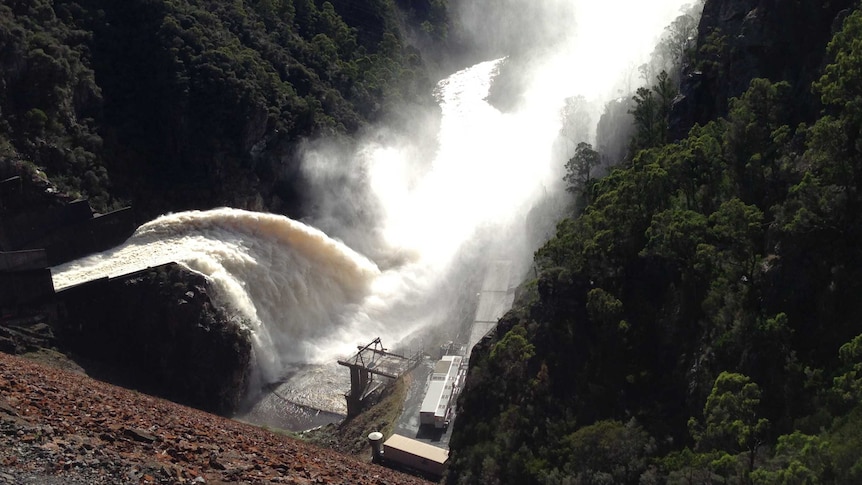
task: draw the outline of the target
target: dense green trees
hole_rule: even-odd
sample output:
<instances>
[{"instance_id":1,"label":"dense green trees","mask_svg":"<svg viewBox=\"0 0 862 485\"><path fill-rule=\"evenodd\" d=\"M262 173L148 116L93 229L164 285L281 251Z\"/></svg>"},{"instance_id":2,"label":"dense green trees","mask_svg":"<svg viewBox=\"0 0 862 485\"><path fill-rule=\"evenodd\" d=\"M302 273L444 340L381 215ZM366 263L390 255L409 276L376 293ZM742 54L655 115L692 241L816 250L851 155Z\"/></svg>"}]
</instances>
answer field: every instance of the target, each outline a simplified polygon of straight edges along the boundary
<instances>
[{"instance_id":1,"label":"dense green trees","mask_svg":"<svg viewBox=\"0 0 862 485\"><path fill-rule=\"evenodd\" d=\"M77 29L66 23L66 10L56 11L51 1L0 2L0 159L7 164L33 163L51 178L60 190L73 196L89 196L96 207L105 208L114 204L109 191L111 184L105 164L100 155L103 145L95 120L102 100L102 93L95 80L95 74L89 66L90 54L87 44L92 38L91 33Z\"/></svg>"},{"instance_id":2,"label":"dense green trees","mask_svg":"<svg viewBox=\"0 0 862 485\"><path fill-rule=\"evenodd\" d=\"M859 247L862 175L862 94L860 90L862 10L851 13L829 46L830 63L813 87L825 107L822 115L802 125L790 124L799 117L789 96L797 89L789 83L755 79L744 94L729 101L727 116L691 130L685 139L667 144L663 77L655 88L638 90L633 111L635 127L630 161L592 183L590 204L559 224L556 236L537 252L538 280L525 286L518 304L498 325L500 342L513 338L532 351L516 361L520 380L506 382L504 394L494 369L505 369L498 351L491 367L481 348L475 354L451 444L450 477L456 483L470 483L470 479L516 483L852 483L862 477L862 454L859 450L862 307L862 251ZM642 444L639 452L620 459L633 442ZM473 462L480 449L484 467ZM576 181L576 163L568 171ZM527 451L519 443L534 443Z\"/></svg>"},{"instance_id":3,"label":"dense green trees","mask_svg":"<svg viewBox=\"0 0 862 485\"><path fill-rule=\"evenodd\" d=\"M700 423L693 418L689 422L690 431L695 440L696 449L713 451L718 453L717 463L721 465L736 468L733 455L747 454L747 465L742 474L747 475L753 471L758 450L763 444L769 423L767 419L758 417L758 408L761 398L761 391L758 385L745 376L724 371L716 379L713 389L706 401L703 411L704 422Z\"/></svg>"},{"instance_id":4,"label":"dense green trees","mask_svg":"<svg viewBox=\"0 0 862 485\"><path fill-rule=\"evenodd\" d=\"M164 211L224 204L289 212L297 210L293 201L301 184L295 178L297 145L302 138L320 134L349 134L391 112L391 107L406 102L433 102L418 53L402 40L400 14L394 1L255 0L250 2L139 0L116 2L101 0L24 1L0 1L0 147L5 164L14 159L32 162L66 193L88 197L99 210L130 200L145 216ZM413 2L416 18L429 23L429 30L446 31L445 1Z\"/></svg>"},{"instance_id":5,"label":"dense green trees","mask_svg":"<svg viewBox=\"0 0 862 485\"><path fill-rule=\"evenodd\" d=\"M566 173L562 179L566 184L566 191L579 197L585 203L589 203L589 192L591 188L593 180L593 172L601 163L601 158L599 153L593 149L589 143L581 142L576 147L574 156L566 162L565 167Z\"/></svg>"},{"instance_id":6,"label":"dense green trees","mask_svg":"<svg viewBox=\"0 0 862 485\"><path fill-rule=\"evenodd\" d=\"M652 88L640 87L633 98L634 108L629 112L633 115L635 132L630 144L630 153L636 153L640 150L660 146L668 142L669 118L673 100L677 93L672 81L666 71L662 71L657 77L657 82Z\"/></svg>"}]
</instances>

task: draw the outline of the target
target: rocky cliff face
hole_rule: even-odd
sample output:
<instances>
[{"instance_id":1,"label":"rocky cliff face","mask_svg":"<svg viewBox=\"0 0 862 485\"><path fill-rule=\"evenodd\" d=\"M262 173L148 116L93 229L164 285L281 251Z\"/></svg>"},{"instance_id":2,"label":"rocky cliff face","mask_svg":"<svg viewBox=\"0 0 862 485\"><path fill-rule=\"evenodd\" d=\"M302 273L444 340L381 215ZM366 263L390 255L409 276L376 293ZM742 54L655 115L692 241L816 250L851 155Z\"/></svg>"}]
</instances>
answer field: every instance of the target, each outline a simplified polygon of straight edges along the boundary
<instances>
[{"instance_id":1,"label":"rocky cliff face","mask_svg":"<svg viewBox=\"0 0 862 485\"><path fill-rule=\"evenodd\" d=\"M84 359L80 361L90 374L205 410L221 414L229 414L236 409L245 390L251 362L251 344L249 332L242 328L238 319L213 303L206 279L175 264L171 264L116 278L99 280L62 291L58 295L60 313L57 334L62 346ZM99 363L87 369L86 361Z\"/></svg>"},{"instance_id":2,"label":"rocky cliff face","mask_svg":"<svg viewBox=\"0 0 862 485\"><path fill-rule=\"evenodd\" d=\"M825 47L844 13L854 2L850 0L805 0L790 2L775 0L706 0L698 31L696 63L692 65L681 85L682 99L675 105L672 131L677 138L684 136L694 123L703 124L727 113L729 98L738 96L744 92L753 78L766 78L772 81L789 81L794 88L793 98L796 102L792 109L794 121L810 120L820 109L818 99L810 92L810 85L816 78L824 61Z\"/></svg>"}]
</instances>

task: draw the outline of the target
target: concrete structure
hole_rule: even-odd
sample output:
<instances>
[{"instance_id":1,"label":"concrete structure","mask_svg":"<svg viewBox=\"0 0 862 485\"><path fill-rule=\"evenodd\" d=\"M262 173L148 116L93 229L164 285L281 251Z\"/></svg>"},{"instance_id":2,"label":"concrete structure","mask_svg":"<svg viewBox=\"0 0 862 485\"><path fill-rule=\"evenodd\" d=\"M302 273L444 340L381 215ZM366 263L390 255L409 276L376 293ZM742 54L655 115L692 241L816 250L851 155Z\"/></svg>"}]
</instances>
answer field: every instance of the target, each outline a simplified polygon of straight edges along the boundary
<instances>
[{"instance_id":1,"label":"concrete structure","mask_svg":"<svg viewBox=\"0 0 862 485\"><path fill-rule=\"evenodd\" d=\"M36 302L49 300L54 294L53 282L50 271L47 267L47 258L45 250L31 250L27 251L0 252L0 312L5 317L7 313L11 315L16 313L20 306Z\"/></svg>"},{"instance_id":2,"label":"concrete structure","mask_svg":"<svg viewBox=\"0 0 862 485\"><path fill-rule=\"evenodd\" d=\"M42 210L19 213L4 219L0 224L0 247L5 250L13 250L39 248L45 248L47 241L58 231L68 226L85 222L93 218L93 214L88 202L84 199L64 205L46 208Z\"/></svg>"},{"instance_id":3,"label":"concrete structure","mask_svg":"<svg viewBox=\"0 0 862 485\"><path fill-rule=\"evenodd\" d=\"M0 313L3 318L29 314L26 310L29 306L45 304L51 301L55 295L50 269L44 268L22 271L6 272L0 271Z\"/></svg>"},{"instance_id":4,"label":"concrete structure","mask_svg":"<svg viewBox=\"0 0 862 485\"><path fill-rule=\"evenodd\" d=\"M432 359L425 361L412 372L413 379L404 404L404 410L395 423L394 432L446 450L449 445L452 429L451 422L457 421L457 405L458 384L454 390L451 405L450 426L442 428L421 424L421 412L428 394L429 383L438 360L447 355L462 357L463 370L458 382L463 385L463 377L466 372L466 363L474 345L488 336L496 326L499 319L510 309L515 296L517 275L513 264L510 260L488 258L481 269L479 284L475 286L472 294L477 296L475 313L469 325L463 325L453 341L443 343ZM477 289L482 291L476 295Z\"/></svg>"},{"instance_id":5,"label":"concrete structure","mask_svg":"<svg viewBox=\"0 0 862 485\"><path fill-rule=\"evenodd\" d=\"M420 425L432 425L436 428L444 428L448 426L451 416L452 398L457 395L456 389L459 384L460 370L462 360L460 356L447 355L437 362L431 377L420 411Z\"/></svg>"},{"instance_id":6,"label":"concrete structure","mask_svg":"<svg viewBox=\"0 0 862 485\"><path fill-rule=\"evenodd\" d=\"M359 351L349 359L343 360L337 360L339 364L350 368L351 376L351 390L345 395L347 402L347 416L352 417L357 415L362 409L365 398L377 388L373 384L373 376L377 375L392 379L396 379L417 365L420 359L418 354L410 358L401 355L388 352L382 345L379 336L365 347L358 347Z\"/></svg>"},{"instance_id":7,"label":"concrete structure","mask_svg":"<svg viewBox=\"0 0 862 485\"><path fill-rule=\"evenodd\" d=\"M383 460L385 464L405 468L438 477L442 477L445 471L445 465L449 452L441 448L396 434L394 434L384 442Z\"/></svg>"},{"instance_id":8,"label":"concrete structure","mask_svg":"<svg viewBox=\"0 0 862 485\"><path fill-rule=\"evenodd\" d=\"M61 206L48 208L42 211L23 213L0 220L0 251L16 251L30 249L43 249L47 252L48 265L55 265L116 246L129 237L136 228L133 211L129 207L102 215L94 214L87 200L80 200Z\"/></svg>"},{"instance_id":9,"label":"concrete structure","mask_svg":"<svg viewBox=\"0 0 862 485\"><path fill-rule=\"evenodd\" d=\"M5 210L14 205L20 210L7 216L0 211L0 315L3 319L29 316L36 312L54 313L52 299L54 292L53 281L49 267L118 245L135 231L133 212L129 207L103 215L94 214L87 200L80 200L68 204L27 211L9 198L21 189L20 178L13 177L0 183L0 208Z\"/></svg>"}]
</instances>

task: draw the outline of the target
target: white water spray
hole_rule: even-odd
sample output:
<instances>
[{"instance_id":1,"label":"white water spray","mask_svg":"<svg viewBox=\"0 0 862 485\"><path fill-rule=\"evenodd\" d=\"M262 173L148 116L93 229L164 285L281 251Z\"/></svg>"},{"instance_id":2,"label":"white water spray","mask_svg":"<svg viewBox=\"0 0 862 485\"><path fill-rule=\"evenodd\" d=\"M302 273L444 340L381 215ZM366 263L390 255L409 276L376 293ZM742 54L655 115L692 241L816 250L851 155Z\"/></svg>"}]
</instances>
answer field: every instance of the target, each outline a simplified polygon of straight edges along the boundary
<instances>
[{"instance_id":1,"label":"white water spray","mask_svg":"<svg viewBox=\"0 0 862 485\"><path fill-rule=\"evenodd\" d=\"M379 274L377 267L369 260L315 229L281 216L230 209L219 209L205 212L187 212L164 216L142 226L121 247L53 268L54 284L58 290L102 276L117 276L174 261L208 277L221 298L250 324L258 367L265 382L278 379L286 365L301 362L315 362L332 356L317 346L337 332L345 317L362 300Z\"/></svg>"},{"instance_id":2,"label":"white water spray","mask_svg":"<svg viewBox=\"0 0 862 485\"><path fill-rule=\"evenodd\" d=\"M344 239L346 245L309 226L278 216L229 209L168 215L142 226L122 247L52 269L57 289L106 275L115 276L173 260L209 277L226 303L249 321L253 335L258 368L265 383L277 380L294 364L329 361L378 335L391 345L419 330L445 325L447 299L453 282L447 280L468 245L475 244L472 262L481 262L481 258L504 253L522 273L534 251L526 237L526 215L536 200L559 185L559 169L565 161L552 151L561 126L560 111L566 97L584 94L595 107L616 96L617 78L645 59L664 27L676 16L684 1L610 0L600 3L578 0L570 11L578 17L557 19L571 24L573 35L546 56L531 63L530 82L517 109L504 114L485 101L500 59L480 63L442 80L435 89L443 114L431 162L416 160L416 141L377 134L362 144L348 163L326 157L325 150L309 150L304 169L312 184L332 190L327 184L339 173L362 173L382 217L362 235L342 228L337 215L322 213L314 215L329 234ZM384 271L349 247L361 247L374 261L387 261ZM531 3L524 0L522 21L528 22ZM333 402L340 402L343 389L332 389Z\"/></svg>"}]
</instances>

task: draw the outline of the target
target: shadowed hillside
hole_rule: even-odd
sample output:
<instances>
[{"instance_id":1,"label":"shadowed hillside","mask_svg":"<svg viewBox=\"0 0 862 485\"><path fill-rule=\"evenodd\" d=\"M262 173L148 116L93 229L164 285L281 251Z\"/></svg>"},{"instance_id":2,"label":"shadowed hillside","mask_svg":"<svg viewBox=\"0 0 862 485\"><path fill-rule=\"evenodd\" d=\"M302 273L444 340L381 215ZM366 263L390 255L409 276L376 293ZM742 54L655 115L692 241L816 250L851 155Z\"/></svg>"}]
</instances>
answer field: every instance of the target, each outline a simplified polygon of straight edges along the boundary
<instances>
[{"instance_id":1,"label":"shadowed hillside","mask_svg":"<svg viewBox=\"0 0 862 485\"><path fill-rule=\"evenodd\" d=\"M0 1L0 164L32 164L63 192L88 198L99 211L131 202L146 220L163 212L225 205L300 214L302 183L297 173L296 145L306 137L327 134L352 134L370 122L383 120L397 104L430 103L430 88L419 53L402 36L404 14L389 1L335 2L260 0L250 2L133 0L125 3L99 0L18 1ZM405 18L445 33L446 16L419 1Z\"/></svg>"}]
</instances>

